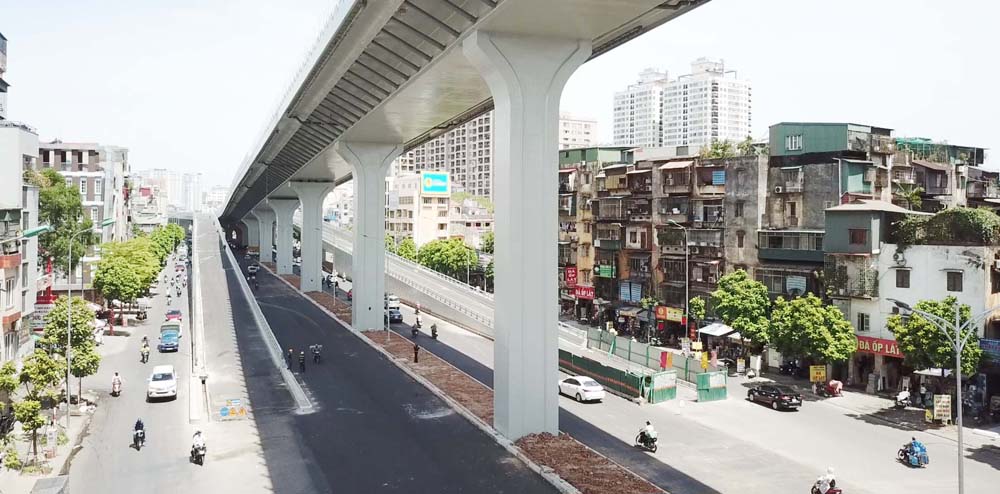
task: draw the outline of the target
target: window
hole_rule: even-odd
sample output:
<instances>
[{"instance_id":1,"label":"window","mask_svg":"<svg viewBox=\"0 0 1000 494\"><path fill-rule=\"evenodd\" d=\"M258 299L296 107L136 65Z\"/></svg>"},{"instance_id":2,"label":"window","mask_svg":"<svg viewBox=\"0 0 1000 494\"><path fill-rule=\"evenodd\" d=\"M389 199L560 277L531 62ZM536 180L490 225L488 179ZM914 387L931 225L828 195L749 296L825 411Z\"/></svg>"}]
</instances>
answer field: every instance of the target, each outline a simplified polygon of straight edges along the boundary
<instances>
[{"instance_id":1,"label":"window","mask_svg":"<svg viewBox=\"0 0 1000 494\"><path fill-rule=\"evenodd\" d=\"M864 229L849 229L849 245L865 245L867 241L868 230Z\"/></svg>"},{"instance_id":2,"label":"window","mask_svg":"<svg viewBox=\"0 0 1000 494\"><path fill-rule=\"evenodd\" d=\"M793 202L789 202L788 204L789 214L790 217L796 217L797 215L797 203Z\"/></svg>"},{"instance_id":3,"label":"window","mask_svg":"<svg viewBox=\"0 0 1000 494\"><path fill-rule=\"evenodd\" d=\"M910 288L910 270L902 269L896 269L896 288Z\"/></svg>"},{"instance_id":4,"label":"window","mask_svg":"<svg viewBox=\"0 0 1000 494\"><path fill-rule=\"evenodd\" d=\"M802 149L802 135L790 135L786 137L785 142L785 146L787 151L797 151Z\"/></svg>"},{"instance_id":5,"label":"window","mask_svg":"<svg viewBox=\"0 0 1000 494\"><path fill-rule=\"evenodd\" d=\"M5 309L9 309L13 307L14 303L14 298L16 283L15 277L6 278L4 285L4 302L3 306Z\"/></svg>"},{"instance_id":6,"label":"window","mask_svg":"<svg viewBox=\"0 0 1000 494\"><path fill-rule=\"evenodd\" d=\"M743 217L744 211L744 201L737 201L735 205L734 217L739 218Z\"/></svg>"},{"instance_id":7,"label":"window","mask_svg":"<svg viewBox=\"0 0 1000 494\"><path fill-rule=\"evenodd\" d=\"M870 329L870 315L865 313L860 313L859 311L857 322L857 332L868 332Z\"/></svg>"},{"instance_id":8,"label":"window","mask_svg":"<svg viewBox=\"0 0 1000 494\"><path fill-rule=\"evenodd\" d=\"M79 183L79 187L80 193L86 195L87 191L87 182L85 178L81 178Z\"/></svg>"},{"instance_id":9,"label":"window","mask_svg":"<svg viewBox=\"0 0 1000 494\"><path fill-rule=\"evenodd\" d=\"M93 222L97 222L99 217L98 207L93 207L90 212L91 214L91 219Z\"/></svg>"},{"instance_id":10,"label":"window","mask_svg":"<svg viewBox=\"0 0 1000 494\"><path fill-rule=\"evenodd\" d=\"M744 248L744 244L745 232L741 230L736 232L737 240L737 247L739 248Z\"/></svg>"},{"instance_id":11,"label":"window","mask_svg":"<svg viewBox=\"0 0 1000 494\"><path fill-rule=\"evenodd\" d=\"M72 178L67 177L65 180L67 188L72 187Z\"/></svg>"},{"instance_id":12,"label":"window","mask_svg":"<svg viewBox=\"0 0 1000 494\"><path fill-rule=\"evenodd\" d=\"M958 292L963 291L963 272L959 271L948 271L947 274L947 291Z\"/></svg>"},{"instance_id":13,"label":"window","mask_svg":"<svg viewBox=\"0 0 1000 494\"><path fill-rule=\"evenodd\" d=\"M94 183L95 196L97 196L101 195L102 189L102 179L100 178L95 178Z\"/></svg>"},{"instance_id":14,"label":"window","mask_svg":"<svg viewBox=\"0 0 1000 494\"><path fill-rule=\"evenodd\" d=\"M443 231L447 229L447 224L445 223L442 223L438 224L438 229L439 231Z\"/></svg>"}]
</instances>

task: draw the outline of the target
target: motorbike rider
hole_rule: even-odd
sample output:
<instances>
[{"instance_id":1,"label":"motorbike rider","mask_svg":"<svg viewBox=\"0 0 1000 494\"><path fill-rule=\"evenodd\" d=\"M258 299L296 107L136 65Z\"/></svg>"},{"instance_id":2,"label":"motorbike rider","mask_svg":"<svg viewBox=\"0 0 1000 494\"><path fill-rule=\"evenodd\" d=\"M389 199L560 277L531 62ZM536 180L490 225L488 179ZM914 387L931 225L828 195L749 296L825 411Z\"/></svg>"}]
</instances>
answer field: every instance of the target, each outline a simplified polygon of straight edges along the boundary
<instances>
[{"instance_id":1,"label":"motorbike rider","mask_svg":"<svg viewBox=\"0 0 1000 494\"><path fill-rule=\"evenodd\" d=\"M655 429L652 425L650 421L646 421L646 424L639 433L642 435L642 440L644 443L657 438L657 433Z\"/></svg>"},{"instance_id":2,"label":"motorbike rider","mask_svg":"<svg viewBox=\"0 0 1000 494\"><path fill-rule=\"evenodd\" d=\"M141 347L140 352L144 362L147 360L150 352L150 347L147 341L144 340Z\"/></svg>"},{"instance_id":3,"label":"motorbike rider","mask_svg":"<svg viewBox=\"0 0 1000 494\"><path fill-rule=\"evenodd\" d=\"M133 429L133 438L135 443L138 443L138 438L141 433L144 443L145 437L144 424L140 416L135 423Z\"/></svg>"},{"instance_id":4,"label":"motorbike rider","mask_svg":"<svg viewBox=\"0 0 1000 494\"><path fill-rule=\"evenodd\" d=\"M306 361L305 352L301 350L298 359L300 373L304 373L305 371L305 359Z\"/></svg>"},{"instance_id":5,"label":"motorbike rider","mask_svg":"<svg viewBox=\"0 0 1000 494\"><path fill-rule=\"evenodd\" d=\"M122 386L123 382L118 372L115 372L112 382L112 388L113 390L116 386L120 389Z\"/></svg>"},{"instance_id":6,"label":"motorbike rider","mask_svg":"<svg viewBox=\"0 0 1000 494\"><path fill-rule=\"evenodd\" d=\"M829 467L826 471L827 472L819 477L818 478L815 485L813 491L818 494L825 494L835 487L836 483L833 467Z\"/></svg>"},{"instance_id":7,"label":"motorbike rider","mask_svg":"<svg viewBox=\"0 0 1000 494\"><path fill-rule=\"evenodd\" d=\"M203 449L207 450L206 442L202 431L198 430L194 434L192 440L192 448L193 452L198 450Z\"/></svg>"}]
</instances>

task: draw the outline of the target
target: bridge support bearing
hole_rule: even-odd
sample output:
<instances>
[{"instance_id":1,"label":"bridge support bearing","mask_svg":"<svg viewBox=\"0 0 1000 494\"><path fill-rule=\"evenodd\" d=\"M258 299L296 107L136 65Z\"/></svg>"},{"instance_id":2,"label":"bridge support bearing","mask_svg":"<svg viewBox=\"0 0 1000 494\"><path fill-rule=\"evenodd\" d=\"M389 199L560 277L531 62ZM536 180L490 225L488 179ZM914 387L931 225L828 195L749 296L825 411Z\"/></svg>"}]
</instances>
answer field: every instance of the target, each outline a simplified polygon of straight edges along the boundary
<instances>
[{"instance_id":1,"label":"bridge support bearing","mask_svg":"<svg viewBox=\"0 0 1000 494\"><path fill-rule=\"evenodd\" d=\"M255 216L251 215L247 215L242 220L247 229L247 236L246 241L248 246L253 247L259 247L259 235L258 222Z\"/></svg>"},{"instance_id":2,"label":"bridge support bearing","mask_svg":"<svg viewBox=\"0 0 1000 494\"><path fill-rule=\"evenodd\" d=\"M261 207L253 209L252 213L258 222L260 257L260 262L268 262L272 260L272 250L274 246L274 230L275 214L273 210Z\"/></svg>"},{"instance_id":3,"label":"bridge support bearing","mask_svg":"<svg viewBox=\"0 0 1000 494\"><path fill-rule=\"evenodd\" d=\"M385 265L385 178L391 163L402 153L403 144L387 143L338 141L334 149L352 166L355 185L354 205L355 213L353 236L352 272L353 286L352 325L357 330L381 329L384 325Z\"/></svg>"},{"instance_id":4,"label":"bridge support bearing","mask_svg":"<svg viewBox=\"0 0 1000 494\"><path fill-rule=\"evenodd\" d=\"M277 254L276 257L276 267L278 274L293 274L292 259L293 229L293 215L299 204L298 199L270 199L268 202L274 211L276 222L276 232L275 237Z\"/></svg>"},{"instance_id":5,"label":"bridge support bearing","mask_svg":"<svg viewBox=\"0 0 1000 494\"><path fill-rule=\"evenodd\" d=\"M494 187L496 240L494 382L495 428L513 441L528 434L541 432L558 433L558 354L557 287L558 191L557 139L560 96L567 79L591 54L591 40L535 37L476 30L464 41L463 52L484 78L494 98Z\"/></svg>"},{"instance_id":6,"label":"bridge support bearing","mask_svg":"<svg viewBox=\"0 0 1000 494\"><path fill-rule=\"evenodd\" d=\"M328 194L333 188L333 182L292 182L291 187L296 191L302 206L301 249L302 263L300 267L300 289L305 292L314 291L322 291L322 256L323 202Z\"/></svg>"}]
</instances>

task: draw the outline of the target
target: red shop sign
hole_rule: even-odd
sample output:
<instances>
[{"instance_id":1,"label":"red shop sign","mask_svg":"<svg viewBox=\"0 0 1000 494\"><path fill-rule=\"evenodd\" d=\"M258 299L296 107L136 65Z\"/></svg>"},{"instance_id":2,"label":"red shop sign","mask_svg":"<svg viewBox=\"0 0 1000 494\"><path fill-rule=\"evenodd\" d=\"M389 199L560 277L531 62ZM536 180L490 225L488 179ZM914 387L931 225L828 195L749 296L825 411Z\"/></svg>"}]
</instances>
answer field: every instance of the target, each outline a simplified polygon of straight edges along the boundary
<instances>
[{"instance_id":1,"label":"red shop sign","mask_svg":"<svg viewBox=\"0 0 1000 494\"><path fill-rule=\"evenodd\" d=\"M870 353L899 358L903 358L903 354L900 350L896 341L863 336L857 336L858 344L857 349L859 352Z\"/></svg>"},{"instance_id":2,"label":"red shop sign","mask_svg":"<svg viewBox=\"0 0 1000 494\"><path fill-rule=\"evenodd\" d=\"M566 286L570 288L576 287L578 278L578 271L576 267L564 267Z\"/></svg>"},{"instance_id":3,"label":"red shop sign","mask_svg":"<svg viewBox=\"0 0 1000 494\"><path fill-rule=\"evenodd\" d=\"M576 285L574 290L574 294L577 299L586 299L593 300L595 297L595 290L593 286Z\"/></svg>"}]
</instances>

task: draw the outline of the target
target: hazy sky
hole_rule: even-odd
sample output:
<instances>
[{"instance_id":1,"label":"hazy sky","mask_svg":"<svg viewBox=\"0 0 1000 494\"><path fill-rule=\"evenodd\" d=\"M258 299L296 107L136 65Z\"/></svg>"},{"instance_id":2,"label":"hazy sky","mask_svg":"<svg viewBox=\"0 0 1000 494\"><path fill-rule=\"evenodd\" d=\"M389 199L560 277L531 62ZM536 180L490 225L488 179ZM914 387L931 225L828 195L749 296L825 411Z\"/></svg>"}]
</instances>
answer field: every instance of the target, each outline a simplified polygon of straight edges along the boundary
<instances>
[{"instance_id":1,"label":"hazy sky","mask_svg":"<svg viewBox=\"0 0 1000 494\"><path fill-rule=\"evenodd\" d=\"M0 30L8 39L9 117L37 126L43 140L92 141L129 146L133 170L160 167L205 173L206 185L227 185L283 94L336 0L99 0L0 0ZM675 75L688 73L690 62L701 55L724 59L728 67L753 82L753 135L765 137L767 126L782 120L847 121L891 127L900 135L927 137L1000 150L1000 132L992 117L1000 114L1000 101L995 88L1000 71L999 5L981 0L928 1L918 0L713 0L708 4L584 66L572 78L563 95L563 110L598 118L603 139L610 140L612 93L634 82L642 67L660 67Z\"/></svg>"}]
</instances>

